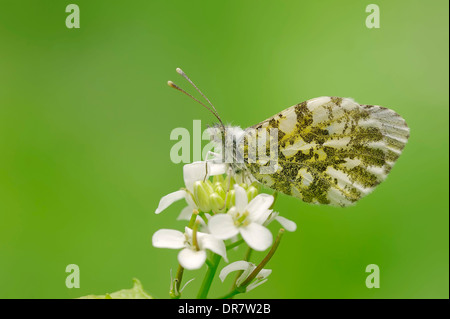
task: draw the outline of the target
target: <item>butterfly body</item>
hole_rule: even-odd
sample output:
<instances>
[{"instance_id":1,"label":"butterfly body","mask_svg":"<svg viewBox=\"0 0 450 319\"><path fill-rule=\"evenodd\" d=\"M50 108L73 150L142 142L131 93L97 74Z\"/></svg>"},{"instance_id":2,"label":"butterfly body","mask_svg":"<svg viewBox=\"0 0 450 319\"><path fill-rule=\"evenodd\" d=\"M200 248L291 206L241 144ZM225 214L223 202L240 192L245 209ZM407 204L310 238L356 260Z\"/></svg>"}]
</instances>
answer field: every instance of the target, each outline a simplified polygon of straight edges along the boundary
<instances>
[{"instance_id":1,"label":"butterfly body","mask_svg":"<svg viewBox=\"0 0 450 319\"><path fill-rule=\"evenodd\" d=\"M227 127L225 135L230 138L216 138L216 141L225 141L224 146L225 159L235 172L249 176L270 188L301 199L305 202L338 206L349 206L368 194L380 183L384 180L401 153L409 137L409 129L402 117L390 109L372 105L360 105L350 98L328 97L320 97L297 104L256 125L243 130L237 127Z\"/></svg>"}]
</instances>

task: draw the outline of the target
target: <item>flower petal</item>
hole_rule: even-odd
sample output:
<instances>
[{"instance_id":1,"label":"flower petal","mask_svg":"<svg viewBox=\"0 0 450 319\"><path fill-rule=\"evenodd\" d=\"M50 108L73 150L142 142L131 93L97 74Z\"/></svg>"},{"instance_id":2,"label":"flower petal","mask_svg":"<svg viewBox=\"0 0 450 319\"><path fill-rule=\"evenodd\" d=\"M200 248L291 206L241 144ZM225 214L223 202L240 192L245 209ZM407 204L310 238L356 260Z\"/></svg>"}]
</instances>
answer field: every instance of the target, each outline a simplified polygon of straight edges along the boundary
<instances>
[{"instance_id":1,"label":"flower petal","mask_svg":"<svg viewBox=\"0 0 450 319\"><path fill-rule=\"evenodd\" d=\"M259 279L264 279L268 277L272 272L272 270L270 269L263 269L258 273L259 274L255 277Z\"/></svg>"},{"instance_id":2,"label":"flower petal","mask_svg":"<svg viewBox=\"0 0 450 319\"><path fill-rule=\"evenodd\" d=\"M189 240L192 238L193 230L190 228L186 226L185 227L185 234Z\"/></svg>"},{"instance_id":3,"label":"flower petal","mask_svg":"<svg viewBox=\"0 0 450 319\"><path fill-rule=\"evenodd\" d=\"M257 216L253 214L250 218L252 221L264 226L267 226L275 217L273 213L272 215L272 210L267 210L262 213L259 214L259 216Z\"/></svg>"},{"instance_id":4,"label":"flower petal","mask_svg":"<svg viewBox=\"0 0 450 319\"><path fill-rule=\"evenodd\" d=\"M185 247L185 235L181 232L176 230L168 229L161 229L153 234L152 239L152 243L154 247L160 248L164 248L179 249Z\"/></svg>"},{"instance_id":5,"label":"flower petal","mask_svg":"<svg viewBox=\"0 0 450 319\"><path fill-rule=\"evenodd\" d=\"M243 238L250 247L255 250L260 251L266 250L267 248L271 246L273 238L271 232L265 227L259 224L253 222L248 225L240 228L239 227L239 231Z\"/></svg>"},{"instance_id":6,"label":"flower petal","mask_svg":"<svg viewBox=\"0 0 450 319\"><path fill-rule=\"evenodd\" d=\"M208 224L208 228L211 234L219 239L228 239L238 234L239 231L235 225L233 220L231 216L227 214L219 214L212 216L209 220Z\"/></svg>"},{"instance_id":7,"label":"flower petal","mask_svg":"<svg viewBox=\"0 0 450 319\"><path fill-rule=\"evenodd\" d=\"M186 201L191 208L192 209L198 209L198 207L193 198L193 194L188 192L187 191L185 197Z\"/></svg>"},{"instance_id":8,"label":"flower petal","mask_svg":"<svg viewBox=\"0 0 450 319\"><path fill-rule=\"evenodd\" d=\"M267 194L259 194L247 205L246 210L250 213L249 217L253 220L258 220L261 216L263 214L269 209L272 204L274 200L274 196Z\"/></svg>"},{"instance_id":9,"label":"flower petal","mask_svg":"<svg viewBox=\"0 0 450 319\"><path fill-rule=\"evenodd\" d=\"M252 264L249 262L242 260L240 260L232 263L224 267L221 271L219 275L220 280L221 279L222 283L228 275L230 273L234 271L243 270L245 270L251 267Z\"/></svg>"},{"instance_id":10,"label":"flower petal","mask_svg":"<svg viewBox=\"0 0 450 319\"><path fill-rule=\"evenodd\" d=\"M209 234L202 233L198 232L198 242L201 250L202 249L208 249L217 254L223 257L226 262L228 262L225 245L223 241Z\"/></svg>"},{"instance_id":11,"label":"flower petal","mask_svg":"<svg viewBox=\"0 0 450 319\"><path fill-rule=\"evenodd\" d=\"M209 176L213 176L225 174L227 170L227 164L222 163L222 164L215 163L211 162L208 162L209 166L208 165L208 170Z\"/></svg>"},{"instance_id":12,"label":"flower petal","mask_svg":"<svg viewBox=\"0 0 450 319\"><path fill-rule=\"evenodd\" d=\"M246 291L247 292L248 292L260 285L266 282L269 279L264 279L262 280L256 280L247 286Z\"/></svg>"},{"instance_id":13,"label":"flower petal","mask_svg":"<svg viewBox=\"0 0 450 319\"><path fill-rule=\"evenodd\" d=\"M235 193L235 198L236 208L239 213L244 213L245 210L247 205L248 205L248 198L245 189L237 184L234 185Z\"/></svg>"},{"instance_id":14,"label":"flower petal","mask_svg":"<svg viewBox=\"0 0 450 319\"><path fill-rule=\"evenodd\" d=\"M206 179L211 176L220 175L226 173L227 168L227 164L217 164L210 161L199 161L189 164L183 165L183 174L186 188L192 193L193 189L194 182Z\"/></svg>"},{"instance_id":15,"label":"flower petal","mask_svg":"<svg viewBox=\"0 0 450 319\"><path fill-rule=\"evenodd\" d=\"M230 240L230 244L234 243L238 241L240 239L238 235L236 235L232 237L228 240ZM237 244L236 246L231 249L235 251L238 250L239 248L239 247Z\"/></svg>"},{"instance_id":16,"label":"flower petal","mask_svg":"<svg viewBox=\"0 0 450 319\"><path fill-rule=\"evenodd\" d=\"M186 192L185 190L179 190L162 197L159 203L158 207L155 212L155 214L159 214L160 213L174 202L182 199L185 198Z\"/></svg>"},{"instance_id":17,"label":"flower petal","mask_svg":"<svg viewBox=\"0 0 450 319\"><path fill-rule=\"evenodd\" d=\"M197 181L205 179L206 175L206 162L202 161L197 161L183 166L183 175L186 188L192 193L193 193L193 186L195 181Z\"/></svg>"},{"instance_id":18,"label":"flower petal","mask_svg":"<svg viewBox=\"0 0 450 319\"><path fill-rule=\"evenodd\" d=\"M275 221L276 220L288 231L292 232L296 230L297 228L297 227L296 223L286 218L281 216L279 216L275 217Z\"/></svg>"},{"instance_id":19,"label":"flower petal","mask_svg":"<svg viewBox=\"0 0 450 319\"><path fill-rule=\"evenodd\" d=\"M241 285L248 277L253 272L256 267L256 265L252 263L249 263L248 267L242 271L242 274L236 280L236 285L237 287L241 286Z\"/></svg>"},{"instance_id":20,"label":"flower petal","mask_svg":"<svg viewBox=\"0 0 450 319\"><path fill-rule=\"evenodd\" d=\"M177 218L177 220L187 220L189 221L193 213L193 209L189 206L186 206L181 212Z\"/></svg>"},{"instance_id":21,"label":"flower petal","mask_svg":"<svg viewBox=\"0 0 450 319\"><path fill-rule=\"evenodd\" d=\"M186 269L190 270L199 269L205 263L206 259L206 252L202 250L198 251L193 250L189 248L184 248L186 249L181 250L178 255L178 260L181 266Z\"/></svg>"}]
</instances>

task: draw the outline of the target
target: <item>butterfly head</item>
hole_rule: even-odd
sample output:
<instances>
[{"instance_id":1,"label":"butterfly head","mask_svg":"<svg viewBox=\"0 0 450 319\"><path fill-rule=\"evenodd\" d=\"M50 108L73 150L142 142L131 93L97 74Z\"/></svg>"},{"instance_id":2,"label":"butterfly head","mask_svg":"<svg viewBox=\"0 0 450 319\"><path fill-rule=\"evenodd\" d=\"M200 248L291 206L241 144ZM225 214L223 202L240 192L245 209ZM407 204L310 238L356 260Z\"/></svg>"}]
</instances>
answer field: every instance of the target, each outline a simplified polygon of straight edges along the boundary
<instances>
[{"instance_id":1,"label":"butterfly head","mask_svg":"<svg viewBox=\"0 0 450 319\"><path fill-rule=\"evenodd\" d=\"M241 162L242 158L239 156L241 153L237 151L238 146L241 145L245 132L241 127L228 125L222 126L223 125L218 123L213 126L208 128L207 132L210 137L210 139L214 146L215 153L219 153L222 154L222 160L226 163L232 164Z\"/></svg>"}]
</instances>

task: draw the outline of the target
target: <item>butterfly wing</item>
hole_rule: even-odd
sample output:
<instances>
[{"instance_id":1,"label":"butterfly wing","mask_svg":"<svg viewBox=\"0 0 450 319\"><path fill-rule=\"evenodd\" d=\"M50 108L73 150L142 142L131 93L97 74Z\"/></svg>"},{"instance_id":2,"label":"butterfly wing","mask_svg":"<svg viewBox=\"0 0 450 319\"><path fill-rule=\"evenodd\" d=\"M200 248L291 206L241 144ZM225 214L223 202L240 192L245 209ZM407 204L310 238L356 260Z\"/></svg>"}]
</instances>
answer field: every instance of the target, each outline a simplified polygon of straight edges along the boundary
<instances>
[{"instance_id":1,"label":"butterfly wing","mask_svg":"<svg viewBox=\"0 0 450 319\"><path fill-rule=\"evenodd\" d=\"M347 207L371 192L378 184L384 180L401 153L409 137L409 129L404 119L394 111L380 106L368 105L361 105L349 98L329 97L319 97L293 106L266 120L246 130L244 138L244 157L245 165L255 179L269 187L291 196L297 197L308 203L316 203ZM265 146L267 155L273 149L277 156L277 164L274 170L268 173L260 169L269 165L269 161L249 160L249 147L262 134L268 136ZM277 130L275 150L273 145L274 139L268 134L275 129Z\"/></svg>"}]
</instances>

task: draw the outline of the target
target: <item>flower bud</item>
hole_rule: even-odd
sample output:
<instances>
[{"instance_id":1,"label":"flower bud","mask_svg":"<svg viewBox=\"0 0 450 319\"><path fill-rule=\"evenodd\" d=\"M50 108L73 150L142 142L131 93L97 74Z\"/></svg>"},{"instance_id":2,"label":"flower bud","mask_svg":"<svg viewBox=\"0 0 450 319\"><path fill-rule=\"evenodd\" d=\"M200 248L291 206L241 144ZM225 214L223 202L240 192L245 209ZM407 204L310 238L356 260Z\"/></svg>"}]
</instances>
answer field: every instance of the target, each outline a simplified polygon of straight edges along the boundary
<instances>
[{"instance_id":1,"label":"flower bud","mask_svg":"<svg viewBox=\"0 0 450 319\"><path fill-rule=\"evenodd\" d=\"M223 175L214 175L213 178L213 182L214 184L218 183L222 183L224 180L224 179Z\"/></svg>"},{"instance_id":2,"label":"flower bud","mask_svg":"<svg viewBox=\"0 0 450 319\"><path fill-rule=\"evenodd\" d=\"M214 190L212 182L209 180L207 180L203 183L206 185L204 186L208 188L207 189L210 194L214 192Z\"/></svg>"},{"instance_id":3,"label":"flower bud","mask_svg":"<svg viewBox=\"0 0 450 319\"><path fill-rule=\"evenodd\" d=\"M255 181L256 182L254 182L249 186L252 186L256 188L258 192L258 194L261 190L261 184Z\"/></svg>"},{"instance_id":4,"label":"flower bud","mask_svg":"<svg viewBox=\"0 0 450 319\"><path fill-rule=\"evenodd\" d=\"M227 195L226 200L226 207L229 208L233 206L234 204L235 206L235 190L230 190Z\"/></svg>"},{"instance_id":5,"label":"flower bud","mask_svg":"<svg viewBox=\"0 0 450 319\"><path fill-rule=\"evenodd\" d=\"M240 186L246 190L247 190L248 186L246 183L242 183L238 185Z\"/></svg>"},{"instance_id":6,"label":"flower bud","mask_svg":"<svg viewBox=\"0 0 450 319\"><path fill-rule=\"evenodd\" d=\"M214 192L210 196L210 202L212 210L217 213L222 213L224 212L226 208L224 204L225 204L225 202L223 198L218 194Z\"/></svg>"},{"instance_id":7,"label":"flower bud","mask_svg":"<svg viewBox=\"0 0 450 319\"><path fill-rule=\"evenodd\" d=\"M215 188L215 192L223 199L225 199L226 195L226 193L221 184L218 184Z\"/></svg>"},{"instance_id":8,"label":"flower bud","mask_svg":"<svg viewBox=\"0 0 450 319\"><path fill-rule=\"evenodd\" d=\"M194 184L194 195L195 199L200 211L204 212L208 212L211 210L209 198L209 194L213 191L209 191L209 187L207 185L209 184L200 181L196 181Z\"/></svg>"},{"instance_id":9,"label":"flower bud","mask_svg":"<svg viewBox=\"0 0 450 319\"><path fill-rule=\"evenodd\" d=\"M250 202L251 200L257 196L259 192L257 188L251 185L247 190L248 201Z\"/></svg>"}]
</instances>

